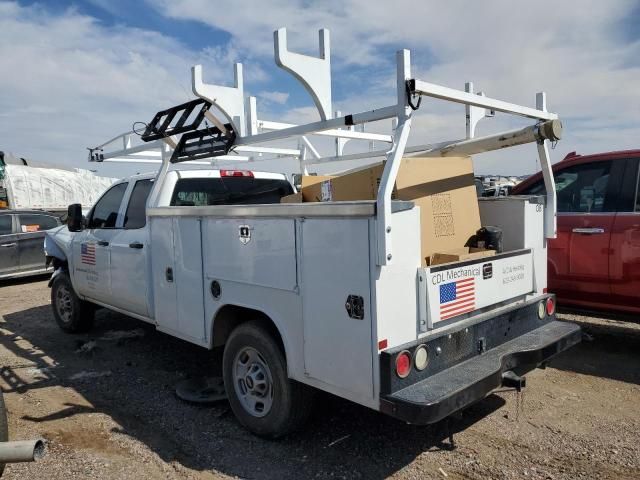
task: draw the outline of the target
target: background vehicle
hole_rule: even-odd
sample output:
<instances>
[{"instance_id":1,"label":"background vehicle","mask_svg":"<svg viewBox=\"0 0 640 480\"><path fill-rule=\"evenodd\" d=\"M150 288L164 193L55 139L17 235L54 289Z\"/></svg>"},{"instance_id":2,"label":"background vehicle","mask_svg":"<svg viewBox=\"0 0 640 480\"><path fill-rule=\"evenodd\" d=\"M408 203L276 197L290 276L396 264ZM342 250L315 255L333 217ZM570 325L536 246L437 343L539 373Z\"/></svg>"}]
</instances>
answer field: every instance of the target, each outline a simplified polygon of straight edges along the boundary
<instances>
[{"instance_id":1,"label":"background vehicle","mask_svg":"<svg viewBox=\"0 0 640 480\"><path fill-rule=\"evenodd\" d=\"M15 158L0 151L0 209L24 209L42 210L58 214L66 213L66 209L69 204L76 202L92 205L104 191L116 179L97 176L92 171L81 169L67 169L48 167L20 158Z\"/></svg>"},{"instance_id":2,"label":"background vehicle","mask_svg":"<svg viewBox=\"0 0 640 480\"><path fill-rule=\"evenodd\" d=\"M553 166L556 185L558 213L558 235L556 239L550 239L548 247L548 277L549 291L556 293L560 302L582 307L634 312L640 312L640 201L638 185L640 156L640 150L630 150L586 155L570 154ZM514 188L512 195L534 195L546 193L541 174L537 173Z\"/></svg>"},{"instance_id":3,"label":"background vehicle","mask_svg":"<svg viewBox=\"0 0 640 480\"><path fill-rule=\"evenodd\" d=\"M34 210L0 210L0 279L39 274L45 273L52 270L46 268L43 246L44 236L44 231L58 226L62 223L56 215L46 212Z\"/></svg>"}]
</instances>

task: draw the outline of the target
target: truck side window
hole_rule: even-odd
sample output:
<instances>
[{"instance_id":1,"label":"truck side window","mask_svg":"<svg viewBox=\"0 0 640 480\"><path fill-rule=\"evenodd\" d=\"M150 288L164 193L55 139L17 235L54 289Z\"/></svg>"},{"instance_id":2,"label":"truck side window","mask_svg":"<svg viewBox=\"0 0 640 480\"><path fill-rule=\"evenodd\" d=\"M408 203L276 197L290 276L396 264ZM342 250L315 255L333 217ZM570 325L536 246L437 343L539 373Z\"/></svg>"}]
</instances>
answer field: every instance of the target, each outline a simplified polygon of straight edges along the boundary
<instances>
[{"instance_id":1,"label":"truck side window","mask_svg":"<svg viewBox=\"0 0 640 480\"><path fill-rule=\"evenodd\" d=\"M127 187L127 183L120 183L110 188L100 199L96 204L89 222L89 228L93 229L98 228L115 228L118 211L122 202L123 197Z\"/></svg>"},{"instance_id":2,"label":"truck side window","mask_svg":"<svg viewBox=\"0 0 640 480\"><path fill-rule=\"evenodd\" d=\"M12 216L10 215L0 215L0 235L4 235L11 234L12 232Z\"/></svg>"},{"instance_id":3,"label":"truck side window","mask_svg":"<svg viewBox=\"0 0 640 480\"><path fill-rule=\"evenodd\" d=\"M18 231L21 233L25 233L46 230L57 227L59 224L55 217L46 215L34 214L19 214L18 217L20 226Z\"/></svg>"},{"instance_id":4,"label":"truck side window","mask_svg":"<svg viewBox=\"0 0 640 480\"><path fill-rule=\"evenodd\" d=\"M557 212L571 213L589 213L614 211L615 205L607 195L611 166L611 161L602 161L589 164L576 165L554 172L557 197ZM540 180L527 189L526 194L531 195L544 195L546 191L543 180Z\"/></svg>"},{"instance_id":5,"label":"truck side window","mask_svg":"<svg viewBox=\"0 0 640 480\"><path fill-rule=\"evenodd\" d=\"M146 223L146 203L153 184L152 179L146 179L137 181L131 194L124 221L124 229L136 229L144 227Z\"/></svg>"},{"instance_id":6,"label":"truck side window","mask_svg":"<svg viewBox=\"0 0 640 480\"><path fill-rule=\"evenodd\" d=\"M610 211L605 204L607 190L610 174L611 162L604 161L570 167L556 173L555 178L559 212L574 212L585 213Z\"/></svg>"}]
</instances>

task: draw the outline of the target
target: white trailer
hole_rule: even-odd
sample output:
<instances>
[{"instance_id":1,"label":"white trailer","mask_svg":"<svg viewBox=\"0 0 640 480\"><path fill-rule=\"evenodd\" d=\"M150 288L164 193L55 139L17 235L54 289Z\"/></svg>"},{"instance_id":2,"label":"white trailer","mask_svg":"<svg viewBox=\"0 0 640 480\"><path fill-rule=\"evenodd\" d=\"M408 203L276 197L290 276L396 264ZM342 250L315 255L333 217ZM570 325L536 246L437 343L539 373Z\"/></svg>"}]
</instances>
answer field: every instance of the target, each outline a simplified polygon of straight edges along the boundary
<instances>
[{"instance_id":1,"label":"white trailer","mask_svg":"<svg viewBox=\"0 0 640 480\"><path fill-rule=\"evenodd\" d=\"M6 203L5 208L18 209L31 209L66 212L68 205L72 203L93 204L99 197L116 179L98 176L91 172L83 169L65 170L57 168L48 168L14 164L8 164L3 166L0 178L0 188L4 189L4 198L0 194L0 201Z\"/></svg>"},{"instance_id":2,"label":"white trailer","mask_svg":"<svg viewBox=\"0 0 640 480\"><path fill-rule=\"evenodd\" d=\"M309 399L316 388L412 423L431 424L477 401L500 385L523 387L525 373L581 340L579 326L555 320L555 297L546 292L546 241L556 234L555 192L547 144L560 138L561 127L557 115L546 110L544 93L538 95L533 109L474 94L470 83L463 92L416 80L411 73L409 51L397 54L397 101L391 106L358 113L332 116L328 30L320 31L320 58L288 52L284 28L275 32L276 63L299 79L312 96L322 120L301 126L257 119L255 98L244 99L241 65L236 66L235 87L203 84L200 66L193 69L193 90L198 100L159 113L142 135L147 142L137 146L129 133L91 150L91 161L128 161L160 163L159 174L121 181L107 192L82 222L78 205L70 209L69 226L47 234L45 249L57 268L52 280L52 303L55 319L67 332L88 328L96 304L154 324L161 331L209 349L224 344L223 375L231 406L239 421L256 434L275 438L294 429L311 409ZM487 199L481 202L482 223L500 226L504 231L505 251L494 257L427 267L421 265L419 208L412 203L392 200L392 190L403 156L419 153L421 157L479 153L526 143L536 144L547 188L547 197ZM260 161L260 155L297 157L302 173L312 164L339 165L347 159L384 157L386 161L376 201L283 204L251 201L246 189L236 198L229 189L232 177L266 179L263 174L211 169L186 171L175 165L185 161L213 166L221 160ZM466 105L467 138L430 145L407 146L413 115L422 95ZM484 137L475 137L476 124L489 110L531 118L532 126ZM388 144L387 148L343 156L344 139ZM358 125L393 118L395 127L388 135L355 130ZM311 136L338 138L335 155L321 157ZM472 288L474 308L459 312L449 301ZM297 137L298 148L285 148L264 142ZM276 176L270 192L290 190L283 176ZM216 126L196 130L204 117ZM222 181L227 197L213 195Z\"/></svg>"}]
</instances>

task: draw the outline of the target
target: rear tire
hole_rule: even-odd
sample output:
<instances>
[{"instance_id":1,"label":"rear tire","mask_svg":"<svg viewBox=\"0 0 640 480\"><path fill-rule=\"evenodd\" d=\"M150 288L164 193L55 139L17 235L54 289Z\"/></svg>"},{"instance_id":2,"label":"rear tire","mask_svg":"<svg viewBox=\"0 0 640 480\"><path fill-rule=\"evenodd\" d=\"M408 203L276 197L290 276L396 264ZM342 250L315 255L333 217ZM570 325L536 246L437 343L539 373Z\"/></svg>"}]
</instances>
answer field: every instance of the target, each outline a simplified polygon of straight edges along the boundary
<instances>
[{"instance_id":1,"label":"rear tire","mask_svg":"<svg viewBox=\"0 0 640 480\"><path fill-rule=\"evenodd\" d=\"M307 419L312 410L313 392L311 388L288 378L284 353L270 332L258 320L239 325L231 334L225 346L223 357L223 374L225 387L231 408L239 422L254 434L262 437L274 439L289 434L301 426Z\"/></svg>"},{"instance_id":2,"label":"rear tire","mask_svg":"<svg viewBox=\"0 0 640 480\"><path fill-rule=\"evenodd\" d=\"M53 282L51 290L51 300L54 318L61 329L68 333L79 333L89 331L93 326L95 310L94 306L88 302L81 300L75 292L67 272L64 272L57 275Z\"/></svg>"}]
</instances>

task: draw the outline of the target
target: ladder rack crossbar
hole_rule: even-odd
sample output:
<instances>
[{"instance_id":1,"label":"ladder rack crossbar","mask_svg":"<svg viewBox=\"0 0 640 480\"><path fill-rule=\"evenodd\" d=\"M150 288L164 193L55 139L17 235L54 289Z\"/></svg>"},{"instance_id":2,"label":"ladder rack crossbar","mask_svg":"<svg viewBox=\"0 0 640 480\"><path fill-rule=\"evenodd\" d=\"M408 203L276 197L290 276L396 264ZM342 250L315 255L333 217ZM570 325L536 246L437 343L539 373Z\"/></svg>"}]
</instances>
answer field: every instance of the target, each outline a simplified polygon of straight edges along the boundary
<instances>
[{"instance_id":1,"label":"ladder rack crossbar","mask_svg":"<svg viewBox=\"0 0 640 480\"><path fill-rule=\"evenodd\" d=\"M294 125L281 129L237 138L234 145L248 145L300 136L310 134L318 133L329 130L339 129L340 127L349 126L393 118L397 116L397 105L394 105L368 111L310 123L301 125Z\"/></svg>"},{"instance_id":2,"label":"ladder rack crossbar","mask_svg":"<svg viewBox=\"0 0 640 480\"><path fill-rule=\"evenodd\" d=\"M557 114L533 108L523 106L455 89L414 79L409 82L409 89L413 93L472 106L481 107L491 110L517 115L540 120L554 120L559 118Z\"/></svg>"},{"instance_id":3,"label":"ladder rack crossbar","mask_svg":"<svg viewBox=\"0 0 640 480\"><path fill-rule=\"evenodd\" d=\"M340 138L359 140L376 141L388 143L393 143L393 135L364 132L360 132L351 130L331 129L327 130L310 133L312 135L319 135ZM263 130L281 130L294 127L297 125L287 123L263 120L257 120L258 127Z\"/></svg>"}]
</instances>

